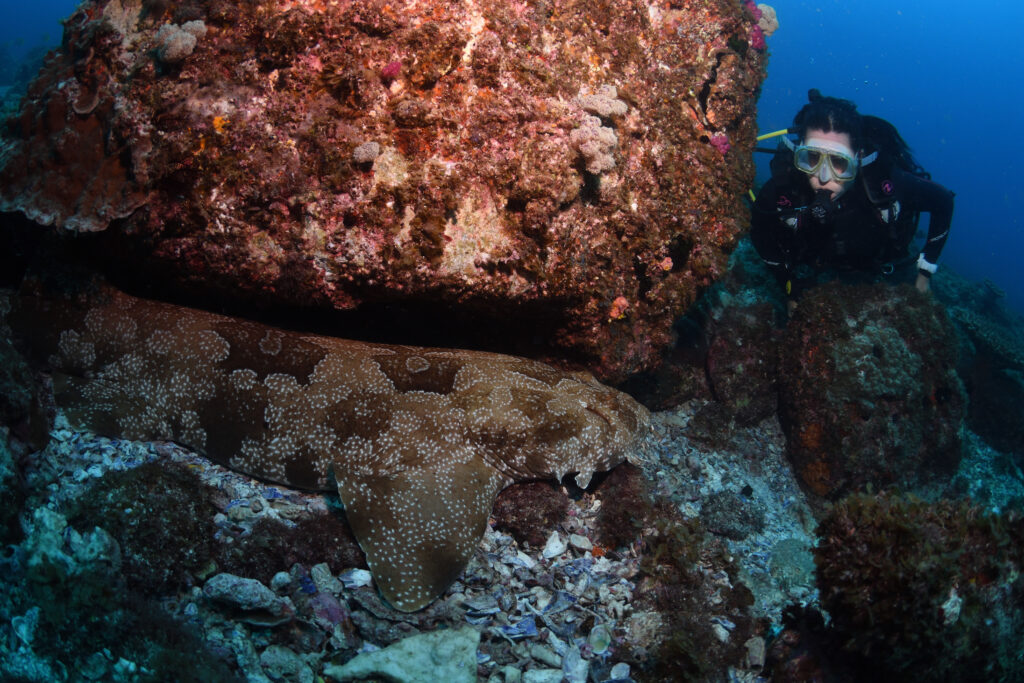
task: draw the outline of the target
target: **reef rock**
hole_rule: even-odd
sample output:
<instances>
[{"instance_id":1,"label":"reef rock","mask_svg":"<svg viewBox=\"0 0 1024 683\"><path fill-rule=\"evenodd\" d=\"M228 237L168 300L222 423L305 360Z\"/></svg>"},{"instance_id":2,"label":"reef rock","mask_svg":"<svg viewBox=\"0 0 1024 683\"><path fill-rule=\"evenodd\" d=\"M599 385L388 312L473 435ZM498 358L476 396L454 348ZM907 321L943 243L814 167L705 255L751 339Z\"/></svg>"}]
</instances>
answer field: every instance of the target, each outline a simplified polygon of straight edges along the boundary
<instances>
[{"instance_id":1,"label":"reef rock","mask_svg":"<svg viewBox=\"0 0 1024 683\"><path fill-rule=\"evenodd\" d=\"M15 348L9 334L9 330L0 328L0 425L17 425L26 421L29 417L36 383L31 371L24 358ZM0 311L0 317L5 316L5 311Z\"/></svg>"},{"instance_id":2,"label":"reef rock","mask_svg":"<svg viewBox=\"0 0 1024 683\"><path fill-rule=\"evenodd\" d=\"M706 363L707 375L714 397L726 407L726 413L742 426L752 425L776 413L777 395L775 383L776 371L775 355L772 350L777 342L773 326L773 312L770 304L765 303L748 306L727 307L712 324Z\"/></svg>"},{"instance_id":3,"label":"reef rock","mask_svg":"<svg viewBox=\"0 0 1024 683\"><path fill-rule=\"evenodd\" d=\"M0 543L6 545L20 539L21 531L19 516L21 512L24 499L24 493L19 485L18 478L18 472L15 455L9 447L9 428L0 426Z\"/></svg>"},{"instance_id":4,"label":"reef rock","mask_svg":"<svg viewBox=\"0 0 1024 683\"><path fill-rule=\"evenodd\" d=\"M972 377L971 398L968 416L969 427L984 439L988 444L1001 451L1013 454L1019 466L1024 464L1024 374L1019 369L983 367L978 369Z\"/></svg>"},{"instance_id":5,"label":"reef rock","mask_svg":"<svg viewBox=\"0 0 1024 683\"><path fill-rule=\"evenodd\" d=\"M857 657L861 681L866 676L886 680L945 681L952 680L1020 680L1024 674L1019 637L1024 620L1024 582L1020 577L1024 521L1019 510L1011 509L996 513L946 499L928 503L910 496L883 495L879 496L854 495L835 505L820 523L815 557L822 604L831 616L834 647Z\"/></svg>"},{"instance_id":6,"label":"reef rock","mask_svg":"<svg viewBox=\"0 0 1024 683\"><path fill-rule=\"evenodd\" d=\"M779 352L779 417L787 438L788 455L805 486L816 495L834 499L872 484L876 489L892 484L914 484L927 477L955 468L961 457L961 434L966 414L966 395L956 371L956 342L950 323L940 305L910 288L894 288L884 285L854 287L833 283L817 288L804 297L789 324Z\"/></svg>"},{"instance_id":7,"label":"reef rock","mask_svg":"<svg viewBox=\"0 0 1024 683\"><path fill-rule=\"evenodd\" d=\"M129 0L90 0L66 22L63 46L51 55L0 139L0 209L70 231L105 233L94 238L122 272L132 268L150 283L251 302L349 310L426 302L471 318L505 322L511 346L546 345L533 353L583 362L604 379L618 379L656 363L657 353L671 341L671 323L721 271L747 216L740 198L753 180L754 108L767 57L752 11L731 0L692 3L628 0L478 3L470 0L315 3L307 0L243 3L224 0L166 5Z\"/></svg>"},{"instance_id":8,"label":"reef rock","mask_svg":"<svg viewBox=\"0 0 1024 683\"><path fill-rule=\"evenodd\" d=\"M1024 320L1005 305L1005 293L990 281L979 284L948 275L941 279L943 290L937 293L947 305L950 317L961 333L960 373L969 395L968 427L995 448L1013 454L1019 465L1024 464Z\"/></svg>"}]
</instances>

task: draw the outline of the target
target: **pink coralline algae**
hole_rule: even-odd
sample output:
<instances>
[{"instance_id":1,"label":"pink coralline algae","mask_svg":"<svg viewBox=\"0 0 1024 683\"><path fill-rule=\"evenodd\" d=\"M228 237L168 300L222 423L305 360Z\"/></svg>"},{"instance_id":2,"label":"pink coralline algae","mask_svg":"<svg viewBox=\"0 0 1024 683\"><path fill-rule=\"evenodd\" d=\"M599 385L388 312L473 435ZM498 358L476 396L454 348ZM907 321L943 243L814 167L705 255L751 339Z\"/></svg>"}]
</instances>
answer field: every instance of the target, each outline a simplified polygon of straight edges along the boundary
<instances>
[{"instance_id":1,"label":"pink coralline algae","mask_svg":"<svg viewBox=\"0 0 1024 683\"><path fill-rule=\"evenodd\" d=\"M120 272L183 294L266 305L372 312L396 305L419 311L425 303L491 338L465 342L588 367L604 379L617 380L655 365L672 341L672 323L721 272L748 216L740 198L752 182L756 97L764 74L765 54L738 47L749 34L750 13L734 0L682 3L666 0L546 3L395 0L325 3L315 0L227 0L184 4L164 16L139 9L145 5L86 0L65 24L64 42L47 62L0 138L0 211L19 212L41 226L102 235L104 253ZM161 26L206 27L175 60L155 59ZM721 145L705 143L716 132L742 153L723 157ZM618 296L628 301L628 316L607 316Z\"/></svg>"},{"instance_id":2,"label":"pink coralline algae","mask_svg":"<svg viewBox=\"0 0 1024 683\"><path fill-rule=\"evenodd\" d=\"M750 28L749 41L750 46L756 50L765 50L767 46L766 43L764 32L760 26L755 25Z\"/></svg>"},{"instance_id":3,"label":"pink coralline algae","mask_svg":"<svg viewBox=\"0 0 1024 683\"><path fill-rule=\"evenodd\" d=\"M729 151L731 147L728 136L723 133L714 133L709 140L710 144L723 155Z\"/></svg>"},{"instance_id":4,"label":"pink coralline algae","mask_svg":"<svg viewBox=\"0 0 1024 683\"><path fill-rule=\"evenodd\" d=\"M401 61L395 60L388 63L381 71L381 77L387 81L391 81L398 77L401 70L402 65Z\"/></svg>"}]
</instances>

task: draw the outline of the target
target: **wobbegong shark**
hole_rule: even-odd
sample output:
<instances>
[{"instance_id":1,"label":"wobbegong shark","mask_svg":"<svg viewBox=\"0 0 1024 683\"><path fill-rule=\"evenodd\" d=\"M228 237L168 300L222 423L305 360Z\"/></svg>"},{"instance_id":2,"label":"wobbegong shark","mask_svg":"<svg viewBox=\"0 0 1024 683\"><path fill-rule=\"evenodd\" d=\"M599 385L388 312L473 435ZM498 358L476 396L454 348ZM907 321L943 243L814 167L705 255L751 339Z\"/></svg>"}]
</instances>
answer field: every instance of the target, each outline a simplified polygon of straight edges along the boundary
<instances>
[{"instance_id":1,"label":"wobbegong shark","mask_svg":"<svg viewBox=\"0 0 1024 683\"><path fill-rule=\"evenodd\" d=\"M650 426L649 412L629 396L601 384L588 374L564 372L538 361L486 352L375 344L283 330L238 318L133 297L108 286L95 286L61 297L26 290L0 297L0 313L17 339L46 361L52 375L55 401L73 427L123 439L175 441L230 469L297 489L328 491L334 486L381 595L398 611L418 611L440 596L461 574L482 536L497 493L514 482L576 475L576 483L585 488L594 472L605 471L635 455Z\"/></svg>"}]
</instances>

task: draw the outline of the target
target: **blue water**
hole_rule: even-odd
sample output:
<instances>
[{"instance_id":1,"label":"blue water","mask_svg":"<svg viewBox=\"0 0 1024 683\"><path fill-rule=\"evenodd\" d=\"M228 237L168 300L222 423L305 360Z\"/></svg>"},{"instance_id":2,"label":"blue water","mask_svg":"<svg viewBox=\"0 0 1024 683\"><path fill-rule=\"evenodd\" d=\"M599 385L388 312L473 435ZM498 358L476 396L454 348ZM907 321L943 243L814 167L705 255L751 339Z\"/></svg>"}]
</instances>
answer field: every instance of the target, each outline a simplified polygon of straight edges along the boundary
<instances>
[{"instance_id":1,"label":"blue water","mask_svg":"<svg viewBox=\"0 0 1024 683\"><path fill-rule=\"evenodd\" d=\"M30 55L39 58L47 50L57 46L61 41L63 30L60 20L70 15L77 6L78 2L71 0L34 0L30 2L23 2L19 0L4 0L0 5L0 85L4 85L16 79L18 70Z\"/></svg>"},{"instance_id":2,"label":"blue water","mask_svg":"<svg viewBox=\"0 0 1024 683\"><path fill-rule=\"evenodd\" d=\"M935 180L958 193L953 229L941 261L972 280L990 279L1007 292L1010 305L1024 312L1024 234L1021 218L1024 178L1013 171L1024 156L1021 84L1024 80L1024 3L988 0L982 2L861 0L853 2L834 0L775 0L781 27L768 41L771 59L759 106L759 124L763 133L787 126L806 99L807 89L816 87L824 93L854 100L863 112L881 116L895 123ZM4 2L0 10L0 63L13 63L32 50L58 44L61 34L59 18L69 15L77 4L71 0L36 0L32 3ZM767 176L767 155L757 155L762 179Z\"/></svg>"},{"instance_id":3,"label":"blue water","mask_svg":"<svg viewBox=\"0 0 1024 683\"><path fill-rule=\"evenodd\" d=\"M889 119L897 126L933 179L957 193L952 233L940 260L971 280L990 279L1007 292L1007 301L1016 311L1024 311L1024 190L1024 177L1013 172L1024 156L1024 137L1021 133L1024 73L1024 3L987 1L980 2L860 0L856 2L775 0L781 28L767 40L771 57L759 105L759 126L763 133L786 127L806 100L807 89L816 87L826 94L854 100L861 111ZM767 177L767 155L759 154L759 176Z\"/></svg>"}]
</instances>

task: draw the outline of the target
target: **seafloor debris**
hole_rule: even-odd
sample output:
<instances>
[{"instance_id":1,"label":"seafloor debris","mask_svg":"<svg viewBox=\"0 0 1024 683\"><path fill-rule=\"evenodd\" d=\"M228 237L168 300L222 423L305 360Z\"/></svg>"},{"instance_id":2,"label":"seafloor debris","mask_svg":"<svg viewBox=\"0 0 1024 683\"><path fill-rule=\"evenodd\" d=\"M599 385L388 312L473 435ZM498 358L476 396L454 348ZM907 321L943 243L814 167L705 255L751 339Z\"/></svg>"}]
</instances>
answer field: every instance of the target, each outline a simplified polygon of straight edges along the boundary
<instances>
[{"instance_id":1,"label":"seafloor debris","mask_svg":"<svg viewBox=\"0 0 1024 683\"><path fill-rule=\"evenodd\" d=\"M471 627L437 631L409 636L383 649L360 653L344 664L325 667L324 674L328 679L340 681L357 680L380 676L388 680L409 681L447 681L453 683L474 683L477 679L477 650L481 635L479 630Z\"/></svg>"},{"instance_id":2,"label":"seafloor debris","mask_svg":"<svg viewBox=\"0 0 1024 683\"><path fill-rule=\"evenodd\" d=\"M311 680L312 675L336 671L360 652L371 652L419 633L435 632L441 641L450 629L471 628L479 639L473 674L480 680L603 680L632 677L638 681L663 658L679 658L699 668L741 667L756 615L777 616L787 601L810 597L810 578L790 579L784 592L770 572L771 548L782 538L810 539L798 515L800 490L786 471L778 428L754 427L716 454L703 455L680 430L695 406L659 417L650 463L604 494L601 489L568 500L568 513L543 535L559 540L539 545L522 544L489 526L466 571L435 605L417 614L403 614L386 606L356 568L292 564L282 557L276 573L259 581L233 577L218 570L227 552L250 538L258 546L264 519L276 519L292 525L327 514L322 497L271 487L222 468L171 444L144 444L99 438L58 428L49 449L29 456L31 505L70 510L77 498L112 474L144 464L187 468L216 492L206 515L214 523L216 549L207 566L191 569L186 583L153 596L181 629L205 642L201 662L210 656L252 680L278 679L286 670L290 680ZM644 528L652 519L608 545L596 528L599 513L617 502L634 503L623 483L655 481L654 495L675 500L688 524L697 524L701 500L717 491L735 490L769 509L764 526L741 542L707 536L708 549L725 542L736 556L752 558L742 567L733 568L695 546L666 565L646 543L676 533L670 527ZM32 630L27 627L40 593L31 591L22 560L4 565L14 590L0 598L0 609L18 618L18 629L37 634L22 655L44 667L70 669L87 666L111 678L120 659L150 673L163 664L149 659L138 643L90 642L110 653L90 660L83 644L44 614ZM668 587L687 598L693 646L659 653L670 637L673 615L659 613L659 594ZM117 612L126 590L117 573L86 574L97 588L83 606L102 614ZM79 561L65 542L80 532L51 535L50 557L67 557L72 568ZM731 597L742 575L755 589L755 604L741 608ZM37 547L39 534L53 526L29 524L30 538L16 548L15 559ZM687 585L676 582L676 563L686 568ZM167 547L161 557L170 562L184 549ZM245 564L235 564L233 573L245 573ZM694 527L686 538L702 538Z\"/></svg>"}]
</instances>

